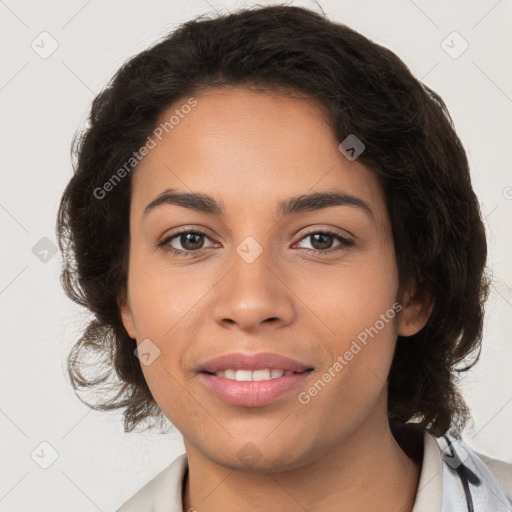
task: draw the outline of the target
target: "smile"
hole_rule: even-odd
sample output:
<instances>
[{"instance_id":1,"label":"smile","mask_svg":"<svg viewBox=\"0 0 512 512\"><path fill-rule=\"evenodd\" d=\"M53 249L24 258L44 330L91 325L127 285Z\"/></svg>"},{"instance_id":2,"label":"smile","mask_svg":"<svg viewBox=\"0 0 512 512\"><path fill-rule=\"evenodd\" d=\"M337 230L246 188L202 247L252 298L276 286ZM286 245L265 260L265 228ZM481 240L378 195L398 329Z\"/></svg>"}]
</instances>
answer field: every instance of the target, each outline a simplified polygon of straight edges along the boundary
<instances>
[{"instance_id":1,"label":"smile","mask_svg":"<svg viewBox=\"0 0 512 512\"><path fill-rule=\"evenodd\" d=\"M285 398L287 394L304 384L304 380L308 379L313 370L306 370L302 372L285 371L280 369L242 370L232 370L228 369L214 373L202 372L197 375L207 390L224 403L241 407L259 407L271 404L281 398Z\"/></svg>"}]
</instances>

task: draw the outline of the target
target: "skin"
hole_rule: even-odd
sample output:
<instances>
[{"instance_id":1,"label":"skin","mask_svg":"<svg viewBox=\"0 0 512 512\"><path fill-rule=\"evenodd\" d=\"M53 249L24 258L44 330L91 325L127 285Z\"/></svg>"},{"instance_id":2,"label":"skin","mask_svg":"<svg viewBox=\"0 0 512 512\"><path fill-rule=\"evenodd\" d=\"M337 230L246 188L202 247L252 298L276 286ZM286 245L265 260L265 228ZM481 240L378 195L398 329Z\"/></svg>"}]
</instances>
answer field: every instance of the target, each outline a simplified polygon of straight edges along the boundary
<instances>
[{"instance_id":1,"label":"skin","mask_svg":"<svg viewBox=\"0 0 512 512\"><path fill-rule=\"evenodd\" d=\"M243 87L225 87L196 94L197 105L146 155L133 176L130 228L131 238L127 292L118 299L125 329L139 343L148 338L160 349L160 356L142 369L153 396L167 418L183 435L190 470L183 491L183 509L200 511L336 511L380 511L412 511L420 473L419 465L408 458L392 436L387 419L387 379L397 335L409 336L419 331L428 320L431 304L410 304L412 291L399 296L398 275L392 231L383 193L373 172L357 161L349 161L341 152L322 106L310 100L254 91ZM268 406L252 408L238 407L224 403L203 386L196 373L197 365L216 356L235 351L256 352L273 351L315 367L305 384ZM365 328L372 326L398 299L403 306L401 314L383 328L308 404L301 404L296 396L317 381ZM366 201L374 215L346 204L279 217L277 202L303 193L340 190ZM166 188L211 194L226 207L225 219L166 203L143 217L143 209ZM196 228L208 234L188 244L179 236L167 244L178 250L204 250L200 256L184 257L166 252L156 244L172 234ZM235 250L247 236L252 236L264 251L249 265ZM345 248L335 237L322 245L309 235L327 230L352 238L354 245ZM261 458L249 468L238 456L238 451L250 441ZM178 104L166 110L161 119L168 119ZM323 254L312 254L311 249L324 250Z\"/></svg>"}]
</instances>

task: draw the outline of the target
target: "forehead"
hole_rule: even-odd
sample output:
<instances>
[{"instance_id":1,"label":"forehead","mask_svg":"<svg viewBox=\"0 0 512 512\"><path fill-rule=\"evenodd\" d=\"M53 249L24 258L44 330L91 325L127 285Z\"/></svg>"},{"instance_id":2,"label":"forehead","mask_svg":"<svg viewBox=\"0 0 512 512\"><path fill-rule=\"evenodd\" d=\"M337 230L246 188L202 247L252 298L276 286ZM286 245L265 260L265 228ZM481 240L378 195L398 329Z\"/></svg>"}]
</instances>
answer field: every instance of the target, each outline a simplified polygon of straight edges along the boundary
<instances>
[{"instance_id":1,"label":"forehead","mask_svg":"<svg viewBox=\"0 0 512 512\"><path fill-rule=\"evenodd\" d=\"M359 162L348 160L338 149L338 141L329 121L329 115L324 106L312 100L292 97L274 92L255 91L242 87L224 87L217 89L208 89L194 97L196 104L193 108L181 109L189 98L178 101L164 111L158 121L161 127L173 117L173 124L168 124L159 140L153 136L155 144L136 169L133 177L132 210L141 215L147 204L166 189L171 188L186 192L201 192L217 198L223 203L227 214L238 212L241 205L254 213L264 204L272 206L286 198L316 191L338 190L359 197L372 204L378 216L384 206L383 196L375 174Z\"/></svg>"}]
</instances>

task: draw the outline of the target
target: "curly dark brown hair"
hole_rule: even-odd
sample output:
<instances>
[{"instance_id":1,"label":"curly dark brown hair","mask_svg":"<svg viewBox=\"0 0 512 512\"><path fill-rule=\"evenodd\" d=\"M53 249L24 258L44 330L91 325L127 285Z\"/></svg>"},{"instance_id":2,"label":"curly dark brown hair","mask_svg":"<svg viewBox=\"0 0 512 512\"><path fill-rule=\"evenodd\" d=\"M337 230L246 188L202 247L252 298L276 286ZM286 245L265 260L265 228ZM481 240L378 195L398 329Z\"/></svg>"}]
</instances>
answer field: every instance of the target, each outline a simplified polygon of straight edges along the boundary
<instances>
[{"instance_id":1,"label":"curly dark brown hair","mask_svg":"<svg viewBox=\"0 0 512 512\"><path fill-rule=\"evenodd\" d=\"M187 22L143 52L126 61L104 90L94 98L87 128L73 138L74 173L63 194L59 208L56 231L64 262L61 281L67 296L90 311L94 316L69 355L68 369L74 389L83 402L97 410L124 408L124 426L127 433L151 419L159 421L164 417L151 394L134 351L137 342L126 334L117 301L126 290L129 246L129 217L132 173L113 185L103 198L103 187L146 141L164 110L179 100L210 87L233 85L261 86L270 90L288 89L306 94L328 108L338 141L354 133L367 147L357 160L375 172L383 188L392 225L401 291L413 283L422 283L417 295L427 294L434 299L434 308L423 330L405 339L399 335L389 377L388 413L391 425L414 423L438 436L447 432L458 434L471 415L457 388L458 372L471 368L480 356L485 301L490 287L485 268L488 247L478 202L471 184L467 157L442 98L415 77L393 52L373 42L352 29L305 8L281 5L243 9L227 15L203 16ZM99 393L92 404L80 395L89 390Z\"/></svg>"}]
</instances>

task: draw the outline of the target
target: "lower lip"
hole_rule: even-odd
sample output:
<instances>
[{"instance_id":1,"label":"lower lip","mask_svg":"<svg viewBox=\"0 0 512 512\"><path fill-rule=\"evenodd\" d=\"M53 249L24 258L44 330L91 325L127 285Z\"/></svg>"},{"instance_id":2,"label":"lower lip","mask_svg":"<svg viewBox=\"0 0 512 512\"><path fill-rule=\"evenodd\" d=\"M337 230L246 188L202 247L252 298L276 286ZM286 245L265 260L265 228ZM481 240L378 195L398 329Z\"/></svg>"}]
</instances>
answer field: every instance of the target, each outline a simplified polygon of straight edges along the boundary
<instances>
[{"instance_id":1,"label":"lower lip","mask_svg":"<svg viewBox=\"0 0 512 512\"><path fill-rule=\"evenodd\" d=\"M221 400L232 405L247 407L257 407L267 405L275 401L301 384L306 380L312 371L303 372L263 381L238 381L213 375L203 372L199 373L199 377L206 387L216 395Z\"/></svg>"}]
</instances>

